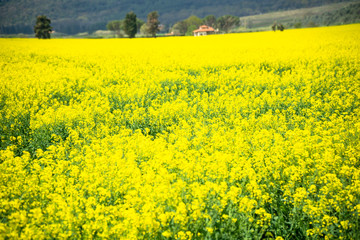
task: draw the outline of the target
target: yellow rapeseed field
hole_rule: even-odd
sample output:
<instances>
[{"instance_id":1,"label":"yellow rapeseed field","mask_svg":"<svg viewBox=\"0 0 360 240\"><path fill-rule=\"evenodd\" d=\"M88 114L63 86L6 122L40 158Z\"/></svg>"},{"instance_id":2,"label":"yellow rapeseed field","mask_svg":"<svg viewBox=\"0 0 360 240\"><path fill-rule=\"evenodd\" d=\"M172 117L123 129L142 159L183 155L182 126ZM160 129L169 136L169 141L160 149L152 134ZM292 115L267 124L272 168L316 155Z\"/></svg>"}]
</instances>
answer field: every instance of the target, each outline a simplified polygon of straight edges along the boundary
<instances>
[{"instance_id":1,"label":"yellow rapeseed field","mask_svg":"<svg viewBox=\"0 0 360 240\"><path fill-rule=\"evenodd\" d=\"M265 237L276 239L360 239L360 24L344 26L268 32L189 37L134 39L0 39L0 131L1 135L0 156L0 239L258 239Z\"/></svg>"}]
</instances>

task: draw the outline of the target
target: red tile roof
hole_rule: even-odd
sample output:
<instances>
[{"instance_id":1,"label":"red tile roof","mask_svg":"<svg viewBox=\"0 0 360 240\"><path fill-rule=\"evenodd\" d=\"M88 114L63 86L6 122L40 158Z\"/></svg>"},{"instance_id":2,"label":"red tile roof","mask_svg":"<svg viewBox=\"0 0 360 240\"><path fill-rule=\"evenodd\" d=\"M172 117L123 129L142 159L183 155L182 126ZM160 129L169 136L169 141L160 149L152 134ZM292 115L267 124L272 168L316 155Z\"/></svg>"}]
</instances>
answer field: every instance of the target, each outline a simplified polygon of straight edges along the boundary
<instances>
[{"instance_id":1,"label":"red tile roof","mask_svg":"<svg viewBox=\"0 0 360 240\"><path fill-rule=\"evenodd\" d=\"M203 25L199 27L199 29L193 31L193 33L200 32L214 32L215 30L213 28L206 25Z\"/></svg>"}]
</instances>

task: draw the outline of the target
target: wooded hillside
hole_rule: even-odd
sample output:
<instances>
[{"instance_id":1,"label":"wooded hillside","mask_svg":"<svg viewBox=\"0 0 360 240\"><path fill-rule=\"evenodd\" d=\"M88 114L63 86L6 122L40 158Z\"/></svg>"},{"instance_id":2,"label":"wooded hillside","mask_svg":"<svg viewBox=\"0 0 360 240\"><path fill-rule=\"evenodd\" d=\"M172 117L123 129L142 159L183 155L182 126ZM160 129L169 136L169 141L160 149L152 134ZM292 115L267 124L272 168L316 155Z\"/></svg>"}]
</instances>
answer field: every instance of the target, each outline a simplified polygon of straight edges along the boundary
<instances>
[{"instance_id":1,"label":"wooded hillside","mask_svg":"<svg viewBox=\"0 0 360 240\"><path fill-rule=\"evenodd\" d=\"M123 19L128 11L134 11L139 18L146 19L146 15L151 11L158 11L160 16L160 22L168 26L191 15L195 15L201 18L211 14L217 17L227 14L238 16L245 16L282 10L287 10L307 7L318 6L325 4L339 2L346 2L349 0L294 0L290 1L286 0L224 0L220 1L208 0L174 0L170 1L164 0L60 0L39 0L35 1L27 0L0 0L0 33L33 33L33 26L38 15L47 15L52 21L52 25L55 31L70 34L82 32L89 32L106 28L106 23L111 20Z\"/></svg>"}]
</instances>

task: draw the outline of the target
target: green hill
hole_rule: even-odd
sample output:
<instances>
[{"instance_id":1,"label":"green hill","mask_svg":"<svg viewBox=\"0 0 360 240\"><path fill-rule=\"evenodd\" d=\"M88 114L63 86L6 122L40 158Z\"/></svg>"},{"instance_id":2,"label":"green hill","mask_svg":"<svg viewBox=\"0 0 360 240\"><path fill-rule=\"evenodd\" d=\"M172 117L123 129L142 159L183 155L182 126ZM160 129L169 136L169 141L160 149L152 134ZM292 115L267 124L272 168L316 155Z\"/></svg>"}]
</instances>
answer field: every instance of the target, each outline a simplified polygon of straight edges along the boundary
<instances>
[{"instance_id":1,"label":"green hill","mask_svg":"<svg viewBox=\"0 0 360 240\"><path fill-rule=\"evenodd\" d=\"M238 16L246 16L283 10L288 10L309 7L320 6L326 4L342 2L350 2L346 0L244 0L181 0L106 0L0 0L0 33L33 33L32 29L37 15L47 15L52 21L52 25L56 31L71 34L82 32L91 32L100 29L105 29L106 23L111 20L123 19L128 11L134 11L140 19L146 20L147 13L155 10L159 12L161 23L170 26L176 22L192 15L203 17L212 14L218 17L227 14Z\"/></svg>"},{"instance_id":2,"label":"green hill","mask_svg":"<svg viewBox=\"0 0 360 240\"><path fill-rule=\"evenodd\" d=\"M317 7L296 9L297 10L279 11L262 14L240 17L241 26L237 31L265 30L263 29L269 30L271 25L273 25L275 22L283 24L287 28L292 28L311 27L320 26L339 25L353 23L360 23L360 1L355 2L346 2L330 4Z\"/></svg>"}]
</instances>

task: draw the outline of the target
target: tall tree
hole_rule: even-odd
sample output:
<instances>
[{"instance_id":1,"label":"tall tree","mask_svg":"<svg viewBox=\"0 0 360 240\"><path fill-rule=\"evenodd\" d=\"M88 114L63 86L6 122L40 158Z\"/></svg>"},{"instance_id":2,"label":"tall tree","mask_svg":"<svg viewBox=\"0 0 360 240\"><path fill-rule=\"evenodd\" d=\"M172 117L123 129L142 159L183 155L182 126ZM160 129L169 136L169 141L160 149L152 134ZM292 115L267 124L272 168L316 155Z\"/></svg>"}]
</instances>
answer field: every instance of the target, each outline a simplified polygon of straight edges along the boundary
<instances>
[{"instance_id":1,"label":"tall tree","mask_svg":"<svg viewBox=\"0 0 360 240\"><path fill-rule=\"evenodd\" d=\"M39 15L41 16L37 16L36 23L34 27L35 36L40 39L50 39L50 34L52 30L52 27L50 26L51 22L50 18L49 20L45 15Z\"/></svg>"},{"instance_id":2,"label":"tall tree","mask_svg":"<svg viewBox=\"0 0 360 240\"><path fill-rule=\"evenodd\" d=\"M127 13L124 22L124 31L129 37L130 38L134 38L137 32L137 20L136 15L135 13L131 11L132 12Z\"/></svg>"},{"instance_id":3,"label":"tall tree","mask_svg":"<svg viewBox=\"0 0 360 240\"><path fill-rule=\"evenodd\" d=\"M150 12L147 17L147 30L149 34L153 37L156 37L156 34L159 30L159 25L160 23L158 19L159 17L159 15L157 11L152 11L154 12Z\"/></svg>"},{"instance_id":4,"label":"tall tree","mask_svg":"<svg viewBox=\"0 0 360 240\"><path fill-rule=\"evenodd\" d=\"M221 31L228 33L231 29L240 25L240 21L239 17L229 15L225 15L219 18L218 17L217 23L217 27L219 27Z\"/></svg>"}]
</instances>

